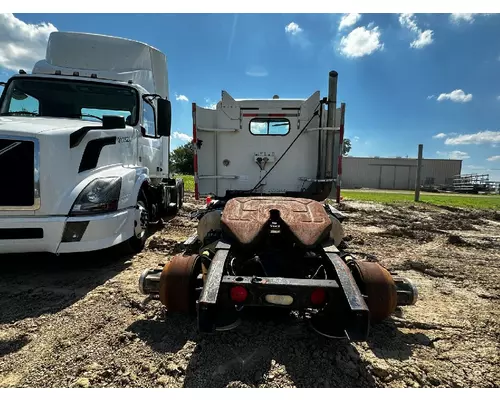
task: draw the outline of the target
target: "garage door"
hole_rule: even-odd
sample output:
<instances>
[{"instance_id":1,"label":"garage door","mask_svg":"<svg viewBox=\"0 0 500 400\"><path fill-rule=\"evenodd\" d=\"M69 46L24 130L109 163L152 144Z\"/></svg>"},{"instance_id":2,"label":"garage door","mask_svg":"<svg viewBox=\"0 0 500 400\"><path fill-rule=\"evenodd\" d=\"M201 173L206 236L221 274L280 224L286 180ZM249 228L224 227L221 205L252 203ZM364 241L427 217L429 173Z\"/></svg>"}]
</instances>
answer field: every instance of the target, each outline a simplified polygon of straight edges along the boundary
<instances>
[{"instance_id":1,"label":"garage door","mask_svg":"<svg viewBox=\"0 0 500 400\"><path fill-rule=\"evenodd\" d=\"M394 188L398 190L405 190L409 189L409 173L410 167L408 166L398 166L397 168L396 166L395 186Z\"/></svg>"},{"instance_id":2,"label":"garage door","mask_svg":"<svg viewBox=\"0 0 500 400\"><path fill-rule=\"evenodd\" d=\"M393 166L382 166L381 171L380 188L383 189L393 189L394 187L394 171L395 167Z\"/></svg>"}]
</instances>

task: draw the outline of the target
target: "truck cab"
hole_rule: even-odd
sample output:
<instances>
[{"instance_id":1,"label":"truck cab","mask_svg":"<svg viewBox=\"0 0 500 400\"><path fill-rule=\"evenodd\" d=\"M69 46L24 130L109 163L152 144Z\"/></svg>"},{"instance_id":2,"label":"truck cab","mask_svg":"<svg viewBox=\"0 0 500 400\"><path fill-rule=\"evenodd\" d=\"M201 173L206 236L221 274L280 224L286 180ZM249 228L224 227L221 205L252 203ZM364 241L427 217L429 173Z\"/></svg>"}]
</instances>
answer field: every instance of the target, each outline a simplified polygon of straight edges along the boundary
<instances>
[{"instance_id":1,"label":"truck cab","mask_svg":"<svg viewBox=\"0 0 500 400\"><path fill-rule=\"evenodd\" d=\"M36 63L31 74L21 71L6 82L0 101L0 242L0 253L37 252L65 253L98 250L122 244L135 253L143 248L149 224L181 208L184 190L183 181L170 178L169 171L171 108L168 93L166 56L147 44L120 38L82 33L54 32L49 38L45 59Z\"/></svg>"},{"instance_id":2,"label":"truck cab","mask_svg":"<svg viewBox=\"0 0 500 400\"><path fill-rule=\"evenodd\" d=\"M227 91L222 91L221 99L214 110L193 104L193 140L195 151L195 188L197 196L207 196L224 201L236 196L281 196L306 198L322 201L330 197L340 200L341 175L345 106L344 102L337 108L336 93L338 74L332 70L329 74L329 96L322 99L318 90L305 99L281 99L277 94L271 99L234 99Z\"/></svg>"}]
</instances>

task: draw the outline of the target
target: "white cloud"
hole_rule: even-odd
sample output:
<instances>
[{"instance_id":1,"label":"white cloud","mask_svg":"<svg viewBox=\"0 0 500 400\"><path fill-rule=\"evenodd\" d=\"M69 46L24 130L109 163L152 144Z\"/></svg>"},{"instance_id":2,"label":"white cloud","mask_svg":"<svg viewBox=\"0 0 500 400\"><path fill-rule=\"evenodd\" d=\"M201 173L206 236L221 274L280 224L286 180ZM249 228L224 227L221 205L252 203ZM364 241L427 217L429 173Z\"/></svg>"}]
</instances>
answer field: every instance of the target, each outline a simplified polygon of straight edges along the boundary
<instances>
[{"instance_id":1,"label":"white cloud","mask_svg":"<svg viewBox=\"0 0 500 400\"><path fill-rule=\"evenodd\" d=\"M471 101L473 96L469 93L470 94L465 94L465 92L461 89L456 89L449 93L442 93L438 96L437 101L451 100L451 101L455 102L459 102L463 103Z\"/></svg>"},{"instance_id":2,"label":"white cloud","mask_svg":"<svg viewBox=\"0 0 500 400\"><path fill-rule=\"evenodd\" d=\"M500 161L500 155L496 155L498 156L493 156L486 159L489 161Z\"/></svg>"},{"instance_id":3,"label":"white cloud","mask_svg":"<svg viewBox=\"0 0 500 400\"><path fill-rule=\"evenodd\" d=\"M411 42L410 46L413 48L420 49L432 43L433 41L432 34L433 36L433 31L431 30L426 30L424 31L419 33L419 35L417 39L412 42Z\"/></svg>"},{"instance_id":4,"label":"white cloud","mask_svg":"<svg viewBox=\"0 0 500 400\"><path fill-rule=\"evenodd\" d=\"M264 67L260 66L254 66L250 67L245 71L246 75L253 77L264 77L268 76L268 72Z\"/></svg>"},{"instance_id":5,"label":"white cloud","mask_svg":"<svg viewBox=\"0 0 500 400\"><path fill-rule=\"evenodd\" d=\"M436 97L435 95L431 95L427 96L428 101L429 100L432 99Z\"/></svg>"},{"instance_id":6,"label":"white cloud","mask_svg":"<svg viewBox=\"0 0 500 400\"><path fill-rule=\"evenodd\" d=\"M182 141L188 142L192 141L192 137L184 133L182 133L175 131L172 136L174 137L172 138L178 139Z\"/></svg>"},{"instance_id":7,"label":"white cloud","mask_svg":"<svg viewBox=\"0 0 500 400\"><path fill-rule=\"evenodd\" d=\"M357 27L346 36L342 37L340 44L340 53L349 58L356 58L365 56L373 53L378 50L383 50L384 45L380 40L380 32L378 27L373 27L371 30L364 27Z\"/></svg>"},{"instance_id":8,"label":"white cloud","mask_svg":"<svg viewBox=\"0 0 500 400\"><path fill-rule=\"evenodd\" d=\"M482 131L477 133L471 134L462 134L452 137L448 137L445 141L445 145L453 145L476 144L489 144L493 145L496 144L500 144L500 131Z\"/></svg>"},{"instance_id":9,"label":"white cloud","mask_svg":"<svg viewBox=\"0 0 500 400\"><path fill-rule=\"evenodd\" d=\"M236 28L238 20L238 14L235 14L233 18L233 21L231 33L229 40L228 46L227 55L226 59L229 60L230 58L231 53L235 35L236 31Z\"/></svg>"},{"instance_id":10,"label":"white cloud","mask_svg":"<svg viewBox=\"0 0 500 400\"><path fill-rule=\"evenodd\" d=\"M340 31L345 28L348 27L355 25L361 18L361 14L357 13L351 13L347 14L344 14L341 19L339 25L338 30Z\"/></svg>"},{"instance_id":11,"label":"white cloud","mask_svg":"<svg viewBox=\"0 0 500 400\"><path fill-rule=\"evenodd\" d=\"M303 29L295 22L292 22L285 26L285 31L288 36L291 43L296 44L304 49L312 43L308 39Z\"/></svg>"},{"instance_id":12,"label":"white cloud","mask_svg":"<svg viewBox=\"0 0 500 400\"><path fill-rule=\"evenodd\" d=\"M439 133L435 135L432 137L435 139L441 139L446 137L448 136L444 133Z\"/></svg>"},{"instance_id":13,"label":"white cloud","mask_svg":"<svg viewBox=\"0 0 500 400\"><path fill-rule=\"evenodd\" d=\"M354 142L358 142L360 138L358 136L354 136L353 140Z\"/></svg>"},{"instance_id":14,"label":"white cloud","mask_svg":"<svg viewBox=\"0 0 500 400\"><path fill-rule=\"evenodd\" d=\"M452 21L457 23L463 21L468 22L470 23L474 21L474 15L476 15L476 13L451 13L450 18Z\"/></svg>"},{"instance_id":15,"label":"white cloud","mask_svg":"<svg viewBox=\"0 0 500 400\"><path fill-rule=\"evenodd\" d=\"M483 166L473 165L464 165L463 168L469 170L485 170L487 169Z\"/></svg>"},{"instance_id":16,"label":"white cloud","mask_svg":"<svg viewBox=\"0 0 500 400\"><path fill-rule=\"evenodd\" d=\"M497 100L500 100L500 94L498 97L497 95Z\"/></svg>"},{"instance_id":17,"label":"white cloud","mask_svg":"<svg viewBox=\"0 0 500 400\"><path fill-rule=\"evenodd\" d=\"M50 23L43 22L36 24L28 24L17 18L12 14L4 13L0 15L0 67L10 70L16 70L23 69L30 71L35 63L40 60L45 58L46 46L50 33L58 29Z\"/></svg>"},{"instance_id":18,"label":"white cloud","mask_svg":"<svg viewBox=\"0 0 500 400\"><path fill-rule=\"evenodd\" d=\"M410 13L402 13L404 14L400 14L398 19L400 23L402 26L407 28L416 33L420 32L418 26L417 26L414 18L414 14Z\"/></svg>"},{"instance_id":19,"label":"white cloud","mask_svg":"<svg viewBox=\"0 0 500 400\"><path fill-rule=\"evenodd\" d=\"M411 42L410 45L411 48L420 49L424 47L433 43L433 30L428 30L422 31L417 25L415 16L411 13L404 13L399 15L399 21L402 26L408 29L416 35L416 39Z\"/></svg>"},{"instance_id":20,"label":"white cloud","mask_svg":"<svg viewBox=\"0 0 500 400\"><path fill-rule=\"evenodd\" d=\"M212 101L210 98L205 98L205 102L206 104L204 108L208 108L209 109L215 110L217 105L217 102Z\"/></svg>"},{"instance_id":21,"label":"white cloud","mask_svg":"<svg viewBox=\"0 0 500 400\"><path fill-rule=\"evenodd\" d=\"M448 157L446 158L453 159L467 159L471 157L466 152L458 151L445 152L437 151L436 153L441 156Z\"/></svg>"},{"instance_id":22,"label":"white cloud","mask_svg":"<svg viewBox=\"0 0 500 400\"><path fill-rule=\"evenodd\" d=\"M175 97L177 101L183 101L187 102L190 100L187 97L187 96L180 94L182 95L179 95L175 94Z\"/></svg>"},{"instance_id":23,"label":"white cloud","mask_svg":"<svg viewBox=\"0 0 500 400\"><path fill-rule=\"evenodd\" d=\"M473 23L475 19L475 16L484 16L491 15L488 13L451 13L450 18L450 20L454 23L459 24L457 23L464 22Z\"/></svg>"},{"instance_id":24,"label":"white cloud","mask_svg":"<svg viewBox=\"0 0 500 400\"><path fill-rule=\"evenodd\" d=\"M297 23L293 22L290 22L285 28L285 32L291 35L297 35L304 31L303 30Z\"/></svg>"}]
</instances>

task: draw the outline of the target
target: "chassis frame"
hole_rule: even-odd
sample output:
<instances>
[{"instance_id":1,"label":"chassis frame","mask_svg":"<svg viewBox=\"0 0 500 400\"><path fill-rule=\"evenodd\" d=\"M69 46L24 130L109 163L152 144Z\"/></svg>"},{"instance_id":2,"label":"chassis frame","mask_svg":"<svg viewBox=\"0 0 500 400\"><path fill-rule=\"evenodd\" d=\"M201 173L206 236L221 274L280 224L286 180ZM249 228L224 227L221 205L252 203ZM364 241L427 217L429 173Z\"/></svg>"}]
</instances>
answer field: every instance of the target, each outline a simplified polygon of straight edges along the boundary
<instances>
[{"instance_id":1,"label":"chassis frame","mask_svg":"<svg viewBox=\"0 0 500 400\"><path fill-rule=\"evenodd\" d=\"M224 275L224 269L231 246L227 243L220 241L215 248L215 255L210 264L205 282L196 306L198 328L201 333L213 334L217 331L216 323L218 315L222 313L234 312L237 307L265 307L286 308L299 311L309 309L315 310L314 325L321 327L317 331L326 336L345 337L352 341L364 341L368 337L370 322L370 313L367 305L347 265L339 255L339 251L334 245L323 249L324 260L329 262L335 271L336 275L335 279L327 280L296 279L276 277L244 276L234 276ZM235 303L230 296L230 289L236 286L244 287L249 294L243 302ZM283 295L292 296L293 302L289 305L279 305L265 300L265 295ZM311 293L318 288L324 289L326 296L326 305L319 307L311 302Z\"/></svg>"}]
</instances>

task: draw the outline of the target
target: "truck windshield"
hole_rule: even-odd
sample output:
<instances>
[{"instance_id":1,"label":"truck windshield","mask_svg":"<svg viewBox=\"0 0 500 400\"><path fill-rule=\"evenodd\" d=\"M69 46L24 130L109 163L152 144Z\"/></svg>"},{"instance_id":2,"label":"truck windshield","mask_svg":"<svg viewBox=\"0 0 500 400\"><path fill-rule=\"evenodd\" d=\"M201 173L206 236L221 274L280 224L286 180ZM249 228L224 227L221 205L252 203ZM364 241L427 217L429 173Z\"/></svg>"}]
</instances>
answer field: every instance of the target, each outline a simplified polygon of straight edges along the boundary
<instances>
[{"instance_id":1,"label":"truck windshield","mask_svg":"<svg viewBox=\"0 0 500 400\"><path fill-rule=\"evenodd\" d=\"M128 125L136 125L138 118L138 93L135 89L116 85L97 83L82 81L58 79L28 78L16 78L11 80L4 90L0 107L0 115L66 118L76 118L97 122L102 119L102 115L120 115L124 117Z\"/></svg>"}]
</instances>

